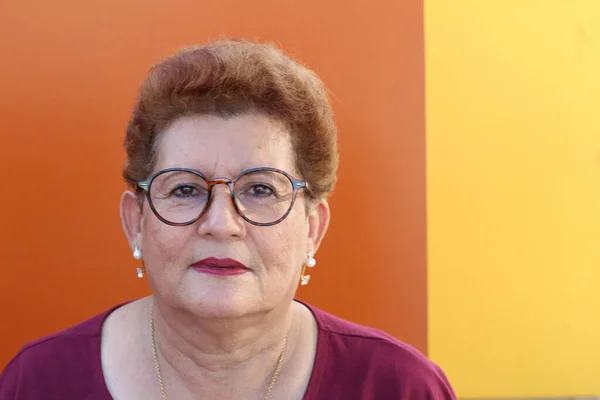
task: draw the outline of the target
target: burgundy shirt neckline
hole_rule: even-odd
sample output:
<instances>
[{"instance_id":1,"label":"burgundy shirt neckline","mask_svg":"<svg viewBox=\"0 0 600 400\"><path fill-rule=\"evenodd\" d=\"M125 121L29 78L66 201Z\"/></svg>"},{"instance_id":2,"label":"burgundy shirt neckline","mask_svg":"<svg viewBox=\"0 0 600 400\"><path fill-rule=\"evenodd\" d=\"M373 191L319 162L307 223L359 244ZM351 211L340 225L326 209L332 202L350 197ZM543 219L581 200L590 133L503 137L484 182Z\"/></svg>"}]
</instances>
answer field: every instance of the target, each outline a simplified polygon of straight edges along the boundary
<instances>
[{"instance_id":1,"label":"burgundy shirt neckline","mask_svg":"<svg viewBox=\"0 0 600 400\"><path fill-rule=\"evenodd\" d=\"M306 400L316 399L320 383L319 375L324 371L328 353L328 349L325 346L325 341L324 336L326 332L323 328L322 322L317 314L319 313L313 306L298 299L293 300L307 307L315 319L317 326L317 341L313 366L303 399ZM132 300L117 305L107 310L101 315L99 331L96 334L99 340L94 340L92 344L92 352L96 366L95 370L100 372L94 375L94 379L98 381L98 386L102 388L102 395L112 399L113 398L107 386L102 364L102 334L105 322L113 312L122 307L136 300Z\"/></svg>"}]
</instances>

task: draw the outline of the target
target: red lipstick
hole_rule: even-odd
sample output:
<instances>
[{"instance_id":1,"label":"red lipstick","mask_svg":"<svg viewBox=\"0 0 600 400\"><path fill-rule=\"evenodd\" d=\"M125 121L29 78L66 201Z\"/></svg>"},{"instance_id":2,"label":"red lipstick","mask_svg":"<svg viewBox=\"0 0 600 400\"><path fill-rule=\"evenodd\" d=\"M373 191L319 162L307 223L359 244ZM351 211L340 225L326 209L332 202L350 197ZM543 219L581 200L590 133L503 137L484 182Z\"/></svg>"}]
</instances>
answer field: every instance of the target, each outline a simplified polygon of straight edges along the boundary
<instances>
[{"instance_id":1,"label":"red lipstick","mask_svg":"<svg viewBox=\"0 0 600 400\"><path fill-rule=\"evenodd\" d=\"M210 257L201 260L191 265L190 267L198 272L220 276L226 276L239 275L249 271L249 268L237 261L229 258L220 258Z\"/></svg>"}]
</instances>

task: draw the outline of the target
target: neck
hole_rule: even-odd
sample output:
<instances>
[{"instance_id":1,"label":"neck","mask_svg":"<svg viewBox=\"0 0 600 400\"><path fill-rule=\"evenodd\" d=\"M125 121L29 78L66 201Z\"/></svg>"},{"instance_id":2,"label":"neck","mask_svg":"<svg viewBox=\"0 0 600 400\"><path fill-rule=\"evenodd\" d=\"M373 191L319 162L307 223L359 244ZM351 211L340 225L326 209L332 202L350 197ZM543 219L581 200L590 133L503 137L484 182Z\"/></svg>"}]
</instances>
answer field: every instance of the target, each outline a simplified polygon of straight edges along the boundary
<instances>
[{"instance_id":1,"label":"neck","mask_svg":"<svg viewBox=\"0 0 600 400\"><path fill-rule=\"evenodd\" d=\"M223 386L235 397L236 386L245 391L250 387L257 388L257 393L264 389L275 368L286 338L288 338L287 354L291 354L296 327L293 323L294 302L269 312L232 319L220 319L198 318L187 312L171 308L156 301L153 306L153 313L157 351L164 379L174 381L180 379L191 392L198 395L201 390L205 398L217 392L224 398Z\"/></svg>"}]
</instances>

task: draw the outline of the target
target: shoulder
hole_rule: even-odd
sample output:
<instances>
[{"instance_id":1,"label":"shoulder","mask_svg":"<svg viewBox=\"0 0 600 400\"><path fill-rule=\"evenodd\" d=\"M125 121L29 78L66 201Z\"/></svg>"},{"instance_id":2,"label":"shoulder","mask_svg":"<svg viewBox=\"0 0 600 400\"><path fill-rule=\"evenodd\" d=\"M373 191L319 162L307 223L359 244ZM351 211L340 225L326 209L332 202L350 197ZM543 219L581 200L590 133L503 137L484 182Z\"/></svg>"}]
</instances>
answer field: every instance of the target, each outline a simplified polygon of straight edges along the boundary
<instances>
[{"instance_id":1,"label":"shoulder","mask_svg":"<svg viewBox=\"0 0 600 400\"><path fill-rule=\"evenodd\" d=\"M80 388L97 386L98 375L94 372L101 371L101 356L100 349L103 323L111 312L120 306L119 305L67 329L48 335L24 345L18 353L5 368L0 377L0 399L8 398L15 399L25 398L29 399L44 398L44 393L57 393L61 391L73 392Z\"/></svg>"},{"instance_id":2,"label":"shoulder","mask_svg":"<svg viewBox=\"0 0 600 400\"><path fill-rule=\"evenodd\" d=\"M445 400L456 399L451 386L441 369L415 348L380 330L364 326L347 321L308 305L315 316L319 329L319 343L317 349L317 360L319 356L327 366L325 374L335 374L331 379L348 379L353 381L357 390L368 394L374 398Z\"/></svg>"}]
</instances>

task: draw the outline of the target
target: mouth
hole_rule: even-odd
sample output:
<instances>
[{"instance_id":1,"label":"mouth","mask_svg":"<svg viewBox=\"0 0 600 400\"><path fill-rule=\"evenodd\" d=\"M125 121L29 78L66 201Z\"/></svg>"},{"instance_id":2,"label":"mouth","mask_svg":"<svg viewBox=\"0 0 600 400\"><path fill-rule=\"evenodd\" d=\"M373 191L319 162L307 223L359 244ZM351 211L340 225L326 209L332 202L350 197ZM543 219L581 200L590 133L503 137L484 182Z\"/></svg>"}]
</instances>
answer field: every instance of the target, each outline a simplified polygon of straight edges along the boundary
<instances>
[{"instance_id":1,"label":"mouth","mask_svg":"<svg viewBox=\"0 0 600 400\"><path fill-rule=\"evenodd\" d=\"M233 276L242 274L251 270L243 264L235 260L228 258L220 258L210 257L201 260L189 266L196 271L201 273L218 276Z\"/></svg>"}]
</instances>

